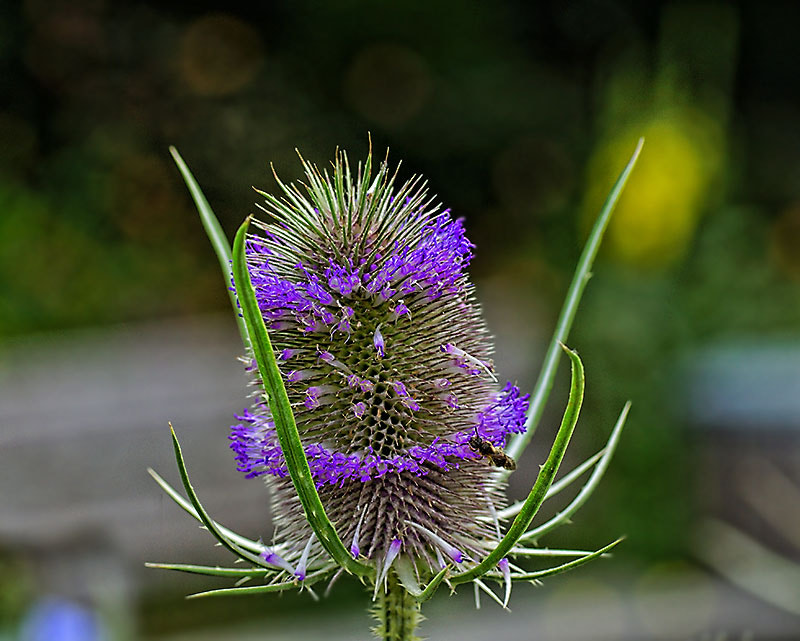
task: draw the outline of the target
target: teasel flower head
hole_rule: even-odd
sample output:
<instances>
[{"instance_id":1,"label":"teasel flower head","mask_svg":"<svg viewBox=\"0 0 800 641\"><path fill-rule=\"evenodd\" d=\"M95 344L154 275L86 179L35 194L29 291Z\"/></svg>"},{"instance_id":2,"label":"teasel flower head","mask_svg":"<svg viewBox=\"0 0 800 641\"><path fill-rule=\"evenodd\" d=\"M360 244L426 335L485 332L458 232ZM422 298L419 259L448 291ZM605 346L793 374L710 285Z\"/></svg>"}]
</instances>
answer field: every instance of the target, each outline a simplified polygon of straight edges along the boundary
<instances>
[{"instance_id":1,"label":"teasel flower head","mask_svg":"<svg viewBox=\"0 0 800 641\"><path fill-rule=\"evenodd\" d=\"M503 485L489 458L475 447L477 436L485 450L504 447L510 434L523 432L529 399L513 384L498 385L492 362L493 346L467 273L474 247L465 234L463 221L441 207L418 177L398 186L385 162L372 177L363 166L353 176L346 155L338 155L331 177L305 161L305 186L283 185L284 199L267 196L264 219L255 223L260 232L247 238L247 269L279 364L310 470L326 513L355 558L374 567L377 587L394 565L412 585L431 578L449 563L464 569L480 562L498 542L497 512L503 505ZM272 490L273 516L277 533L274 544L287 566L319 567L326 563L327 553L314 538L292 484L269 407L257 391L252 407L239 416L230 436L239 469L248 477L264 477Z\"/></svg>"},{"instance_id":2,"label":"teasel flower head","mask_svg":"<svg viewBox=\"0 0 800 641\"><path fill-rule=\"evenodd\" d=\"M148 564L152 567L261 582L197 593L192 597L273 592L300 587L310 592L317 581L351 573L372 588L379 638L409 641L420 619L420 605L442 585L470 583L505 607L514 581L533 581L580 566L612 549L619 540L593 552L536 548L539 539L569 520L596 488L616 448L630 405L625 406L604 448L553 484L579 416L585 384L581 359L565 342L609 217L641 150L641 140L599 214L582 254L531 398L511 383L499 384L491 360L493 347L467 274L474 247L465 235L463 221L440 206L419 177L399 185L385 161L373 175L372 154L352 173L346 154L338 153L330 174L302 160L306 179L300 186L278 182L282 197L260 192L266 200L257 233L249 235L250 218L239 229L231 249L203 194L177 151L171 151L189 187L227 279L232 276L231 298L247 353L244 360L253 377L252 403L232 428L229 441L241 473L265 479L272 490L274 534L270 543L250 540L216 523L205 511L191 483L176 434L172 441L187 501L153 470L151 474L168 495L203 524L219 543L250 566L235 568L174 564ZM551 448L526 499L505 506L505 481L541 417L562 352L569 357L571 372L569 399ZM543 502L592 470L581 489L554 517L533 527L533 519ZM528 571L518 564L531 557L569 557L573 559L549 568ZM506 587L502 598L484 584L485 579Z\"/></svg>"}]
</instances>

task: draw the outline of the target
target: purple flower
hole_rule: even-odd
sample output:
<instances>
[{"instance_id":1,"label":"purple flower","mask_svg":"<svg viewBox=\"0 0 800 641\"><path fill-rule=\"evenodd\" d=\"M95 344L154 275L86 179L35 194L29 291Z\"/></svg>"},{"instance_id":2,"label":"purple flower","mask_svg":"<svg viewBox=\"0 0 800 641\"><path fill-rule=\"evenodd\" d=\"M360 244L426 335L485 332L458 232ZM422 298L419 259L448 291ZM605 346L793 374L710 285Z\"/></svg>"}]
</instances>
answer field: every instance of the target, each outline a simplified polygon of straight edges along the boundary
<instances>
[{"instance_id":1,"label":"purple flower","mask_svg":"<svg viewBox=\"0 0 800 641\"><path fill-rule=\"evenodd\" d=\"M307 195L289 185L287 201L268 200L269 222L257 223L265 235L251 238L247 246L248 265L259 307L267 323L311 471L326 511L354 555L374 563L378 576L384 576L397 557L409 558L421 574L435 574L447 558L458 564L478 563L496 544L494 517L504 500L489 461L468 444L475 435L503 448L509 435L523 431L529 398L510 383L500 390L491 369L493 347L466 273L474 247L466 237L462 220L439 208L416 181L395 189L388 168L382 165L376 178L352 176L339 165L331 178L307 164ZM273 488L277 536L273 546L281 551L280 559L299 576L324 563L325 551L312 537L292 485L268 406L259 398L232 429L230 439L239 470L249 477L264 476ZM339 179L344 182L345 197L330 199Z\"/></svg>"}]
</instances>

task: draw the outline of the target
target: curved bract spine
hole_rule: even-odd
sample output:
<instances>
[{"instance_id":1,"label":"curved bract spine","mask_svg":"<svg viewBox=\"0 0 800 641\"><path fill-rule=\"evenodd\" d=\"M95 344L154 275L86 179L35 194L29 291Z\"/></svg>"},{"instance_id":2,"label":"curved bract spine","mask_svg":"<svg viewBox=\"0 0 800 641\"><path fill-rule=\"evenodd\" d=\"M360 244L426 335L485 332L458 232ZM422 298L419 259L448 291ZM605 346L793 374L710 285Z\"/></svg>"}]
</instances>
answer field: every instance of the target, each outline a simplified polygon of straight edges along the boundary
<instances>
[{"instance_id":1,"label":"curved bract spine","mask_svg":"<svg viewBox=\"0 0 800 641\"><path fill-rule=\"evenodd\" d=\"M538 378L531 396L531 402L524 431L512 439L507 450L511 457L519 457L532 439L540 421L554 381L561 353L559 345L567 341L584 290L591 276L591 270L617 202L637 161L645 140L640 138L630 159L612 188L594 224L580 257L573 278L569 287L552 337L548 346Z\"/></svg>"},{"instance_id":2,"label":"curved bract spine","mask_svg":"<svg viewBox=\"0 0 800 641\"><path fill-rule=\"evenodd\" d=\"M249 223L249 217L238 230L233 247L233 276L251 344L260 375L263 382L282 450L287 461L289 472L309 524L324 548L339 565L352 574L363 576L373 573L373 569L353 559L345 547L327 516L313 481L306 456L301 443L284 384L255 295L250 279L245 256L245 239Z\"/></svg>"},{"instance_id":3,"label":"curved bract spine","mask_svg":"<svg viewBox=\"0 0 800 641\"><path fill-rule=\"evenodd\" d=\"M576 352L561 344L561 348L565 351L571 362L571 383L569 397L562 421L549 454L538 475L533 487L519 513L498 545L481 563L466 572L453 576L451 580L454 584L467 582L493 569L506 555L510 553L527 529L545 498L547 491L552 484L578 420L584 392L584 371L582 363Z\"/></svg>"}]
</instances>

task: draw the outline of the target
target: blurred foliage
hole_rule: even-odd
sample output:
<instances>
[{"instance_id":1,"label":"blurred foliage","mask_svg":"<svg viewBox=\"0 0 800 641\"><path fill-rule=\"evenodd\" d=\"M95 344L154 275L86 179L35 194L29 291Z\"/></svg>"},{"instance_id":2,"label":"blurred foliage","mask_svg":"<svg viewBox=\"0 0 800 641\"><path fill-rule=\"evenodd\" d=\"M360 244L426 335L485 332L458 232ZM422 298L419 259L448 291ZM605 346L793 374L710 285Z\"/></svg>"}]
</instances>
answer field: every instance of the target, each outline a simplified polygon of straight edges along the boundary
<instances>
[{"instance_id":1,"label":"blurred foliage","mask_svg":"<svg viewBox=\"0 0 800 641\"><path fill-rule=\"evenodd\" d=\"M17 551L13 551L7 548L0 548L0 635L13 630L33 598L34 589L30 564Z\"/></svg>"},{"instance_id":2,"label":"blurred foliage","mask_svg":"<svg viewBox=\"0 0 800 641\"><path fill-rule=\"evenodd\" d=\"M404 162L401 174L422 173L456 215L463 215L478 250L472 274L514 283L516 295L537 300L545 323L555 318L590 218L641 134L647 138L641 162L624 194L571 341L586 359L589 386L582 440L600 442L626 398L635 401L629 428L600 497L581 514L599 543L627 533L626 553L657 559L681 552L691 510L692 459L688 453L672 366L688 349L724 336L796 334L800 315L800 111L797 107L798 7L779 3L633 3L616 0L390 3L240 3L234 5L28 0L0 5L0 231L0 335L226 309L227 301L214 258L167 152L169 143L178 146L229 233L254 209L251 185L273 189L268 162L288 181L299 175L295 146L313 162L327 163L337 145L363 158L370 130L376 152ZM532 363L522 382L530 384L539 365ZM587 546L582 530L574 527L575 544Z\"/></svg>"}]
</instances>

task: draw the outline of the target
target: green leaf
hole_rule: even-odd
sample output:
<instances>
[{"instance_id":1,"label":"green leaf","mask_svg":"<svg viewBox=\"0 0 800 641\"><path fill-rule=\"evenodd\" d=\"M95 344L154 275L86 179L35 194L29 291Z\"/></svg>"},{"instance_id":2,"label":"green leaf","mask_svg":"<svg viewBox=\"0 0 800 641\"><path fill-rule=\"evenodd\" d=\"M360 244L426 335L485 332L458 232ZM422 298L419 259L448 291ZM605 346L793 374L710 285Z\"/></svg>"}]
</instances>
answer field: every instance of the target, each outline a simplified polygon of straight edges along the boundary
<instances>
[{"instance_id":1,"label":"green leaf","mask_svg":"<svg viewBox=\"0 0 800 641\"><path fill-rule=\"evenodd\" d=\"M511 574L512 581L531 581L545 577L562 573L579 567L593 560L606 554L617 545L625 539L622 537L608 545L584 557L550 568L543 570L526 573ZM501 577L491 577L498 579Z\"/></svg>"},{"instance_id":2,"label":"green leaf","mask_svg":"<svg viewBox=\"0 0 800 641\"><path fill-rule=\"evenodd\" d=\"M361 576L371 575L374 571L371 567L356 561L345 547L327 516L318 494L298 432L285 387L257 301L246 264L245 242L249 221L249 216L237 231L233 247L233 270L235 286L259 371L265 390L281 448L293 483L310 525L322 545L335 561L348 572Z\"/></svg>"},{"instance_id":3,"label":"green leaf","mask_svg":"<svg viewBox=\"0 0 800 641\"><path fill-rule=\"evenodd\" d=\"M201 518L190 502L185 499L167 482L156 472L152 468L148 468L148 472L172 500L194 518L202 522ZM242 536L223 526L216 521L212 521L217 529L227 538L243 548L259 554L266 550L266 546L258 542Z\"/></svg>"},{"instance_id":4,"label":"green leaf","mask_svg":"<svg viewBox=\"0 0 800 641\"><path fill-rule=\"evenodd\" d=\"M217 566L207 566L183 564L145 563L145 567L157 569L161 569L213 576L238 578L247 577L264 577L271 571L265 568L224 568Z\"/></svg>"},{"instance_id":5,"label":"green leaf","mask_svg":"<svg viewBox=\"0 0 800 641\"><path fill-rule=\"evenodd\" d=\"M502 608L508 611L507 605L482 581L478 579L474 579L474 582L476 589L480 589L482 591L486 594ZM476 591L476 609L480 607L478 596L479 596Z\"/></svg>"},{"instance_id":6,"label":"green leaf","mask_svg":"<svg viewBox=\"0 0 800 641\"><path fill-rule=\"evenodd\" d=\"M467 571L453 576L451 580L454 584L468 582L494 569L499 561L509 553L528 527L543 502L547 492L552 484L572 435L580 413L584 391L584 372L582 363L576 352L569 349L562 343L561 347L566 352L571 362L571 384L569 398L562 421L547 459L542 466L532 489L519 513L498 545L481 563Z\"/></svg>"},{"instance_id":7,"label":"green leaf","mask_svg":"<svg viewBox=\"0 0 800 641\"><path fill-rule=\"evenodd\" d=\"M545 496L545 500L553 497L565 489L584 473L593 467L597 462L603 458L607 450L604 448L572 470L558 481L554 482Z\"/></svg>"},{"instance_id":8,"label":"green leaf","mask_svg":"<svg viewBox=\"0 0 800 641\"><path fill-rule=\"evenodd\" d=\"M545 496L545 501L551 498L573 483L579 477L594 466L603 456L606 450L604 448L576 467L556 482L552 484ZM498 517L502 520L508 519L517 515L524 504L524 501L519 501L498 512Z\"/></svg>"},{"instance_id":9,"label":"green leaf","mask_svg":"<svg viewBox=\"0 0 800 641\"><path fill-rule=\"evenodd\" d=\"M431 598L442 581L444 579L450 568L449 567L445 567L431 579L429 583L421 593L415 596L415 599L419 602L424 602Z\"/></svg>"},{"instance_id":10,"label":"green leaf","mask_svg":"<svg viewBox=\"0 0 800 641\"><path fill-rule=\"evenodd\" d=\"M515 557L582 557L594 554L594 551L566 549L534 548L522 548L518 546L513 549L511 553Z\"/></svg>"},{"instance_id":11,"label":"green leaf","mask_svg":"<svg viewBox=\"0 0 800 641\"><path fill-rule=\"evenodd\" d=\"M573 500L561 511L550 520L524 534L520 541L535 541L558 526L568 521L573 514L587 501L598 485L606 470L615 451L632 403L627 402L622 411L612 431L605 449L605 453L585 484Z\"/></svg>"},{"instance_id":12,"label":"green leaf","mask_svg":"<svg viewBox=\"0 0 800 641\"><path fill-rule=\"evenodd\" d=\"M249 349L249 338L243 320L239 315L235 295L230 289L232 273L231 268L231 249L223 230L203 193L188 167L174 146L170 146L169 150L189 190L199 214L204 228L218 259L225 280L225 284L234 311L241 338L246 349Z\"/></svg>"},{"instance_id":13,"label":"green leaf","mask_svg":"<svg viewBox=\"0 0 800 641\"><path fill-rule=\"evenodd\" d=\"M219 541L221 545L239 557L259 566L272 569L262 558L238 546L222 534L210 518L201 504L191 484L182 454L180 445L171 423L170 427L174 450L182 482L191 503L196 511L199 518L208 531Z\"/></svg>"},{"instance_id":14,"label":"green leaf","mask_svg":"<svg viewBox=\"0 0 800 641\"><path fill-rule=\"evenodd\" d=\"M552 387L560 357L560 343L566 342L584 290L591 275L591 269L610 219L613 210L637 160L644 142L643 138L639 140L631 158L614 185L597 218L581 255L563 305L538 378L531 397L525 432L516 435L505 450L513 459L518 459L531 440L539 423Z\"/></svg>"},{"instance_id":15,"label":"green leaf","mask_svg":"<svg viewBox=\"0 0 800 641\"><path fill-rule=\"evenodd\" d=\"M310 585L326 575L328 571L323 571L312 574L309 574L303 582L297 580L265 585L216 589L192 594L185 597L189 599L225 596L244 596L278 592L294 588L301 588L305 585Z\"/></svg>"}]
</instances>

